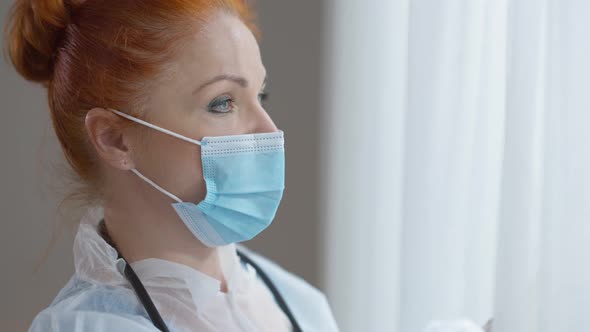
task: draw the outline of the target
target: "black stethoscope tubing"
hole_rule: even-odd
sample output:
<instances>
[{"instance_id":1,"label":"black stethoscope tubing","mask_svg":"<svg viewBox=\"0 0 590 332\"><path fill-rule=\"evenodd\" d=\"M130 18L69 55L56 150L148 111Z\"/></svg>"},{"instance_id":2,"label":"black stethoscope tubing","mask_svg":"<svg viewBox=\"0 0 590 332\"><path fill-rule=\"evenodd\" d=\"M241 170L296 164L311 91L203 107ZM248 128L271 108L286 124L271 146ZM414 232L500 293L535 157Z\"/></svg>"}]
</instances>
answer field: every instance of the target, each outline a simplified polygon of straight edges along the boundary
<instances>
[{"instance_id":1,"label":"black stethoscope tubing","mask_svg":"<svg viewBox=\"0 0 590 332\"><path fill-rule=\"evenodd\" d=\"M124 274L134 290L138 298L144 307L148 315L156 328L163 332L169 332L168 328L143 285L133 269L131 267L125 259L125 265ZM279 306L291 322L294 332L302 332L301 328L287 304L285 300L269 277L260 267L260 266L239 250L236 251L242 261L252 266L271 292Z\"/></svg>"}]
</instances>

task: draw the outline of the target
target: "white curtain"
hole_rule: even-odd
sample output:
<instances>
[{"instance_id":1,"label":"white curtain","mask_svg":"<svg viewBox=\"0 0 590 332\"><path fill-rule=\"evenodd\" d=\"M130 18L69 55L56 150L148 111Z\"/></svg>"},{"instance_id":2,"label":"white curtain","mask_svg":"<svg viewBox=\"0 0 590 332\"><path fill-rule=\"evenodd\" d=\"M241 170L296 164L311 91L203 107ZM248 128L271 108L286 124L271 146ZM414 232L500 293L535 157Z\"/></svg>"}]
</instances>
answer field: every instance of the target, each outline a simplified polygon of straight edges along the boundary
<instances>
[{"instance_id":1,"label":"white curtain","mask_svg":"<svg viewBox=\"0 0 590 332\"><path fill-rule=\"evenodd\" d=\"M342 331L422 331L433 320L469 319L480 325L494 317L493 332L590 331L590 0L326 0L323 139L322 144L322 200L324 227L324 282Z\"/></svg>"}]
</instances>

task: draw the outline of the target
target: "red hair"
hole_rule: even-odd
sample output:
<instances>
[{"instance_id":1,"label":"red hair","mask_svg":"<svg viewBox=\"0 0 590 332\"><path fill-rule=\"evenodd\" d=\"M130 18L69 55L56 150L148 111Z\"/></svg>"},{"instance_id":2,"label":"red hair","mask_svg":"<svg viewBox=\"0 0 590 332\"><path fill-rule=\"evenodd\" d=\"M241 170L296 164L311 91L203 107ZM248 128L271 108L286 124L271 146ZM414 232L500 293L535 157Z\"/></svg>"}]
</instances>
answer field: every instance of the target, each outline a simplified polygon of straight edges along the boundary
<instances>
[{"instance_id":1,"label":"red hair","mask_svg":"<svg viewBox=\"0 0 590 332\"><path fill-rule=\"evenodd\" d=\"M165 70L165 66L184 37L195 31L186 27L197 27L208 19L213 12L221 10L236 15L259 37L253 14L244 0L16 0L6 28L5 47L15 68L25 79L43 84L47 89L52 122L67 161L84 182L96 187L99 176L96 157L86 133L84 124L87 111L94 107L107 107L126 110L140 110L148 88Z\"/></svg>"}]
</instances>

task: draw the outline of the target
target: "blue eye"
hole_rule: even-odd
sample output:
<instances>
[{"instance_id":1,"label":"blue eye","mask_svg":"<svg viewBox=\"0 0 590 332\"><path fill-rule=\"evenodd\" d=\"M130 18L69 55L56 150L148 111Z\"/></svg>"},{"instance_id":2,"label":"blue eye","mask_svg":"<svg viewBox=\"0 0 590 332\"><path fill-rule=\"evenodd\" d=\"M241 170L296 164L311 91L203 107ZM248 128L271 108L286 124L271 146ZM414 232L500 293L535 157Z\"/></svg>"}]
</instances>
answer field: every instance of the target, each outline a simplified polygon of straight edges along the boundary
<instances>
[{"instance_id":1,"label":"blue eye","mask_svg":"<svg viewBox=\"0 0 590 332\"><path fill-rule=\"evenodd\" d=\"M260 93L258 96L259 101L261 104L265 104L266 100L267 102L268 97L268 93Z\"/></svg>"},{"instance_id":2,"label":"blue eye","mask_svg":"<svg viewBox=\"0 0 590 332\"><path fill-rule=\"evenodd\" d=\"M228 96L224 96L217 98L211 102L208 106L208 112L215 113L228 113L233 111L234 109L234 102L232 98Z\"/></svg>"}]
</instances>

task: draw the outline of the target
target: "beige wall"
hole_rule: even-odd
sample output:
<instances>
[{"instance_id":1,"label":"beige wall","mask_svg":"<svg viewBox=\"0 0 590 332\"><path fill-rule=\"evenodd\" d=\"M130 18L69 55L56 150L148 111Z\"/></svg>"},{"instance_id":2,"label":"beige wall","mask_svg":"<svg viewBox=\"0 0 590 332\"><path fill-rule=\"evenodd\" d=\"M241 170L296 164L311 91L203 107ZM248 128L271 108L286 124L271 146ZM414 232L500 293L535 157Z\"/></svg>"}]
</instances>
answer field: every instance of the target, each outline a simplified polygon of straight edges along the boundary
<instances>
[{"instance_id":1,"label":"beige wall","mask_svg":"<svg viewBox=\"0 0 590 332\"><path fill-rule=\"evenodd\" d=\"M57 214L57 208L64 191L58 179L63 172L57 165L59 151L49 122L44 90L22 81L4 59L0 64L0 96L2 117L0 121L0 184L0 208L3 214L3 221L0 227L0 261L2 265L0 277L0 330L5 331L22 331L26 329L34 315L48 304L72 273L71 234L67 230L49 253L44 265L34 274L35 268L50 241L55 223L65 219ZM319 282L317 166L319 107L319 38L321 1L309 0L288 1L272 0L259 0L259 11L264 37L262 45L263 57L269 73L269 113L286 134L287 146L287 190L278 216L273 225L249 245L265 254L315 284ZM11 1L1 0L0 5L0 23L4 23Z\"/></svg>"}]
</instances>

